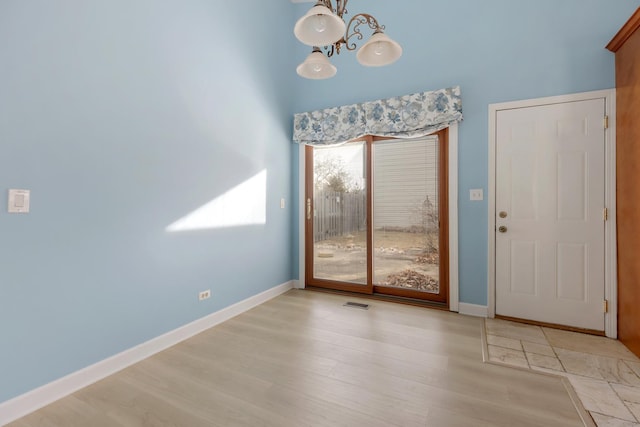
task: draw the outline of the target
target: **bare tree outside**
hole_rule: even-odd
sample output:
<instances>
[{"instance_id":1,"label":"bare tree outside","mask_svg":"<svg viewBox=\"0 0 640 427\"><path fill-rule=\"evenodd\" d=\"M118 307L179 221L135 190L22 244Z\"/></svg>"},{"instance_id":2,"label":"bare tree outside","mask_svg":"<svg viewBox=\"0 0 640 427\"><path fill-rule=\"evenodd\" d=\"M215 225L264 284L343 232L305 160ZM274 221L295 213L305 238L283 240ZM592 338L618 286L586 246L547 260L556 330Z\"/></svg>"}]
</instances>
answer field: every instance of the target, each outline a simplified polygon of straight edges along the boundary
<instances>
[{"instance_id":1,"label":"bare tree outside","mask_svg":"<svg viewBox=\"0 0 640 427\"><path fill-rule=\"evenodd\" d=\"M344 159L334 154L328 153L316 154L316 159L314 162L314 187L318 190L328 190L336 192L343 193L358 191L362 189L358 179L351 173L347 170L346 163Z\"/></svg>"},{"instance_id":2,"label":"bare tree outside","mask_svg":"<svg viewBox=\"0 0 640 427\"><path fill-rule=\"evenodd\" d=\"M350 144L341 146L318 149L314 150L314 256L314 277L360 284L367 284L366 257L367 253L366 234L366 202L364 188L364 144Z\"/></svg>"},{"instance_id":3,"label":"bare tree outside","mask_svg":"<svg viewBox=\"0 0 640 427\"><path fill-rule=\"evenodd\" d=\"M424 238L424 255L429 256L433 254L437 254L439 249L439 213L437 208L428 194L423 201L414 209L413 213L416 219L416 222L422 224L419 232L423 234Z\"/></svg>"}]
</instances>

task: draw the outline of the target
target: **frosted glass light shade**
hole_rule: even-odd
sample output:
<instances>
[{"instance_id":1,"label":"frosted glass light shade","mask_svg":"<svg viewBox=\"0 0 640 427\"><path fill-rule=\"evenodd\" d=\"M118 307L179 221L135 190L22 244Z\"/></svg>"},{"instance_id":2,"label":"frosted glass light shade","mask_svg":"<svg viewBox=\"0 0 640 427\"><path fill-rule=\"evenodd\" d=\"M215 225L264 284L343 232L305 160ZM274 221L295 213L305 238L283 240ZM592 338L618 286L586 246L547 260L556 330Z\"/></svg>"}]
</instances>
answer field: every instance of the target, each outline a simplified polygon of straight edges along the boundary
<instances>
[{"instance_id":1,"label":"frosted glass light shade","mask_svg":"<svg viewBox=\"0 0 640 427\"><path fill-rule=\"evenodd\" d=\"M296 70L298 74L302 77L310 79L326 79L334 76L338 70L336 68L329 60L316 46L311 54L306 58L304 62L299 65Z\"/></svg>"},{"instance_id":2,"label":"frosted glass light shade","mask_svg":"<svg viewBox=\"0 0 640 427\"><path fill-rule=\"evenodd\" d=\"M300 42L310 46L326 46L334 43L343 37L346 30L346 25L342 19L325 6L318 3L296 22L293 32Z\"/></svg>"},{"instance_id":3,"label":"frosted glass light shade","mask_svg":"<svg viewBox=\"0 0 640 427\"><path fill-rule=\"evenodd\" d=\"M371 37L357 52L356 56L358 61L365 66L384 66L392 63L399 59L402 54L402 48L398 43L391 39L385 34L377 30Z\"/></svg>"}]
</instances>

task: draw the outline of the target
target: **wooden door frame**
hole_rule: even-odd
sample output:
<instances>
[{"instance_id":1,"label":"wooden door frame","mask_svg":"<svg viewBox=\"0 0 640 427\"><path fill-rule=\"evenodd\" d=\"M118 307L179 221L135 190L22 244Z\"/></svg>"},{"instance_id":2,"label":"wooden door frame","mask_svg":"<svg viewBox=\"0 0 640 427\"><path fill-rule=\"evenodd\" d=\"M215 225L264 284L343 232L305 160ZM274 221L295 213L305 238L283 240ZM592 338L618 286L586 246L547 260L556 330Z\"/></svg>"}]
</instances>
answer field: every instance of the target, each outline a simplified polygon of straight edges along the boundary
<instances>
[{"instance_id":1,"label":"wooden door frame","mask_svg":"<svg viewBox=\"0 0 640 427\"><path fill-rule=\"evenodd\" d=\"M604 297L608 302L608 311L605 315L605 333L607 337L617 338L617 284L616 219L616 185L615 122L615 89L611 89L564 95L493 104L489 104L488 167L488 229L488 289L487 293L488 305L488 317L495 318L496 296L496 246L495 242L496 164L497 113L502 110L540 106L598 99L605 99L605 113L608 117L608 127L605 131L605 206L608 210L608 219L605 223L605 293Z\"/></svg>"},{"instance_id":2,"label":"wooden door frame","mask_svg":"<svg viewBox=\"0 0 640 427\"><path fill-rule=\"evenodd\" d=\"M449 280L448 296L449 310L457 312L459 308L458 253L458 124L453 124L448 129L448 150L447 154L448 164L448 192L447 196L448 202L449 266L448 270ZM305 263L306 211L306 186L305 182L306 170L306 163L305 146L299 145L298 150L298 253L298 278L295 284L296 288L304 289L305 285L306 269Z\"/></svg>"},{"instance_id":3,"label":"wooden door frame","mask_svg":"<svg viewBox=\"0 0 640 427\"><path fill-rule=\"evenodd\" d=\"M437 136L439 141L438 152L438 172L439 190L445 189L442 191L438 191L438 204L440 217L444 217L441 212L447 212L445 220L439 222L439 248L444 248L445 252L439 254L439 282L447 284L442 294L435 298L427 300L429 301L448 305L449 289L449 235L448 212L449 208L448 197L449 197L448 190L449 183L448 178L448 159L449 129L446 128L427 136ZM394 292L395 296L420 299L421 291L394 288ZM369 182L371 189L367 194L369 202L368 208L372 214L373 203L373 199L372 195L373 191L373 175ZM373 293L385 294L385 286L373 284ZM372 144L378 141L393 140L394 138L370 137ZM373 247L373 228L368 227L369 237L368 243ZM373 225L373 219L369 215L368 223ZM367 273L373 280L373 271ZM375 161L375 157L369 165L370 167ZM373 263L370 263L371 270L373 270Z\"/></svg>"},{"instance_id":4,"label":"wooden door frame","mask_svg":"<svg viewBox=\"0 0 640 427\"><path fill-rule=\"evenodd\" d=\"M313 199L314 189L313 177L304 180L305 191L304 195L305 205L305 234L303 251L305 268L304 284L315 281L313 286L324 287L335 290L366 294L372 294L374 286L369 282L368 278L372 277L372 268L371 263L367 261L367 265L366 272L367 280L367 284L362 284L343 282L326 279L321 279L313 278L313 271L310 267L313 263L313 253L314 239L313 220L309 221L308 215L313 216L313 212L315 208L312 203L307 205ZM371 172L372 168L370 159L371 155L371 143L373 138L370 135L350 142L364 142L364 149L366 205L366 221L367 227L366 236L367 260L369 257L369 250L372 246L372 233L368 224L372 224L372 177ZM305 172L311 170L313 166L313 146L305 146L303 150L304 154L304 158ZM310 213L308 207L311 206Z\"/></svg>"}]
</instances>

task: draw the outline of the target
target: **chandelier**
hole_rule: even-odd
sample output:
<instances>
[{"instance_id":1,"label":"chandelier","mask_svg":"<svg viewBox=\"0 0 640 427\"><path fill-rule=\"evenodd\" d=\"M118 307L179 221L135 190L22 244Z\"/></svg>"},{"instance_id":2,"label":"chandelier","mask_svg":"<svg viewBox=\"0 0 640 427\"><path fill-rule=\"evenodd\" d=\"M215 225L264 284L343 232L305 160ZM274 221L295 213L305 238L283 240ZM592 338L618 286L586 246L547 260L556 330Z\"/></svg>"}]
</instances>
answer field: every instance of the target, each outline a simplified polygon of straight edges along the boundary
<instances>
[{"instance_id":1,"label":"chandelier","mask_svg":"<svg viewBox=\"0 0 640 427\"><path fill-rule=\"evenodd\" d=\"M402 49L400 45L388 37L383 31L385 27L379 24L375 17L365 13L359 13L353 16L346 24L342 16L348 13L347 8L348 0L336 0L335 8L332 0L317 0L316 4L303 16L296 23L294 30L295 35L300 42L313 47L312 52L297 68L297 73L304 78L315 79L324 79L332 77L336 74L337 69L328 59L335 54L339 54L343 47L351 51L356 50L356 41L364 39L360 28L369 27L373 32L372 36L356 53L357 60L364 66L383 66L395 62L402 54ZM322 52L320 47L324 47L326 55Z\"/></svg>"}]
</instances>

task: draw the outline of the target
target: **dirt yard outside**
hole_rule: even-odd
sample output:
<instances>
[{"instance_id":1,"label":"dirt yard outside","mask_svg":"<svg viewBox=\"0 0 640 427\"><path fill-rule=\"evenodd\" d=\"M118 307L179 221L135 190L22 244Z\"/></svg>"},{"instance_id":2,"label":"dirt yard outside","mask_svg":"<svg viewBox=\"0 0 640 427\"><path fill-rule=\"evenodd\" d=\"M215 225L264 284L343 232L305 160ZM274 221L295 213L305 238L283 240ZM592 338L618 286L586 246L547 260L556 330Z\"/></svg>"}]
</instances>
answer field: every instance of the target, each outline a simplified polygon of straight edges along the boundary
<instances>
[{"instance_id":1,"label":"dirt yard outside","mask_svg":"<svg viewBox=\"0 0 640 427\"><path fill-rule=\"evenodd\" d=\"M418 232L374 230L374 284L377 285L419 290L425 292L438 293L439 261L438 254L426 250L426 234ZM365 284L366 280L366 236L364 231L316 242L314 246L315 277L319 278Z\"/></svg>"}]
</instances>

